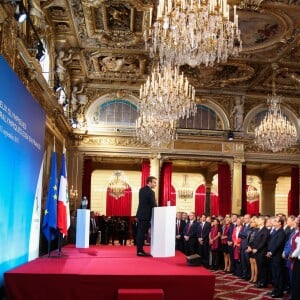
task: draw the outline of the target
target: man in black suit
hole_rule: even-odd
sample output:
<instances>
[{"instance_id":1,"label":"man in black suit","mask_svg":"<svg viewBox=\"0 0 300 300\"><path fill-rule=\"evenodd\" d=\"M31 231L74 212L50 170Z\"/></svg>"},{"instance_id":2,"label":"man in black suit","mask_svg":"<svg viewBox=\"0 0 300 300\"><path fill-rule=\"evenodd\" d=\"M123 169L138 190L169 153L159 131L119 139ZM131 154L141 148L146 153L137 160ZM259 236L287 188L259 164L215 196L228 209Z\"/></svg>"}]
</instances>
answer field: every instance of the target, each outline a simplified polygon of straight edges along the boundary
<instances>
[{"instance_id":1,"label":"man in black suit","mask_svg":"<svg viewBox=\"0 0 300 300\"><path fill-rule=\"evenodd\" d=\"M146 186L140 189L139 194L139 203L136 215L137 221L137 233L136 237L137 255L140 256L152 256L144 251L143 248L144 244L145 236L148 231L150 227L150 223L152 215L152 208L157 206L155 198L155 194L153 190L157 184L157 179L153 176L149 176L146 182L147 182Z\"/></svg>"},{"instance_id":2,"label":"man in black suit","mask_svg":"<svg viewBox=\"0 0 300 300\"><path fill-rule=\"evenodd\" d=\"M249 280L251 276L250 266L249 255L246 251L248 247L248 243L249 237L252 231L252 229L250 226L251 218L250 214L245 214L244 217L244 223L242 228L239 234L239 238L241 238L240 251L240 255L242 271L242 278L245 279Z\"/></svg>"},{"instance_id":3,"label":"man in black suit","mask_svg":"<svg viewBox=\"0 0 300 300\"><path fill-rule=\"evenodd\" d=\"M209 241L209 234L211 230L211 219L204 214L202 214L201 218L201 222L199 228L198 235L199 249L202 262L203 266L207 268L209 267Z\"/></svg>"},{"instance_id":4,"label":"man in black suit","mask_svg":"<svg viewBox=\"0 0 300 300\"><path fill-rule=\"evenodd\" d=\"M184 230L186 223L183 219L182 221L182 214L181 212L177 212L176 215L176 226L175 230L176 234L175 241L175 249L180 251L184 253L185 252L184 249Z\"/></svg>"},{"instance_id":5,"label":"man in black suit","mask_svg":"<svg viewBox=\"0 0 300 300\"><path fill-rule=\"evenodd\" d=\"M269 239L267 256L271 262L272 280L273 289L271 295L272 299L273 298L283 297L283 271L284 261L282 257L282 253L284 248L286 237L285 233L283 229L284 221L282 217L276 217L274 220L274 228L275 228L274 232L270 235L270 239Z\"/></svg>"},{"instance_id":6,"label":"man in black suit","mask_svg":"<svg viewBox=\"0 0 300 300\"><path fill-rule=\"evenodd\" d=\"M189 221L186 225L184 231L185 254L188 256L195 254L198 254L199 250L198 249L198 240L197 238L199 230L199 224L196 220L195 213L190 211L189 216Z\"/></svg>"}]
</instances>

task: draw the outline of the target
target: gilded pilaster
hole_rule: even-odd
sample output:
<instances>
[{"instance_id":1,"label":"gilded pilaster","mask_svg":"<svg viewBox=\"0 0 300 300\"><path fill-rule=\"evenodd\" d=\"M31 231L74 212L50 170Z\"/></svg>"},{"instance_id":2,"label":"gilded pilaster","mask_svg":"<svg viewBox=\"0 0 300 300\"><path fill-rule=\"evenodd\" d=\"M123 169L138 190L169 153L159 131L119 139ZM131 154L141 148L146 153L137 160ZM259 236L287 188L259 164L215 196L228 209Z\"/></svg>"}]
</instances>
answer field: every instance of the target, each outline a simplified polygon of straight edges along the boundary
<instances>
[{"instance_id":1,"label":"gilded pilaster","mask_svg":"<svg viewBox=\"0 0 300 300\"><path fill-rule=\"evenodd\" d=\"M150 162L150 174L151 176L155 176L157 179L157 186L155 190L155 194L157 202L158 204L159 202L159 192L160 177L159 179L160 171L160 167L161 157L159 153L158 155L151 157Z\"/></svg>"},{"instance_id":2,"label":"gilded pilaster","mask_svg":"<svg viewBox=\"0 0 300 300\"><path fill-rule=\"evenodd\" d=\"M241 156L236 156L238 157L234 157L233 161L232 170L232 213L236 213L239 214L241 213L242 203L242 165L245 159Z\"/></svg>"},{"instance_id":3,"label":"gilded pilaster","mask_svg":"<svg viewBox=\"0 0 300 300\"><path fill-rule=\"evenodd\" d=\"M276 181L276 177L272 178L262 179L262 197L261 201L260 212L263 214L274 215L275 211L275 197Z\"/></svg>"}]
</instances>

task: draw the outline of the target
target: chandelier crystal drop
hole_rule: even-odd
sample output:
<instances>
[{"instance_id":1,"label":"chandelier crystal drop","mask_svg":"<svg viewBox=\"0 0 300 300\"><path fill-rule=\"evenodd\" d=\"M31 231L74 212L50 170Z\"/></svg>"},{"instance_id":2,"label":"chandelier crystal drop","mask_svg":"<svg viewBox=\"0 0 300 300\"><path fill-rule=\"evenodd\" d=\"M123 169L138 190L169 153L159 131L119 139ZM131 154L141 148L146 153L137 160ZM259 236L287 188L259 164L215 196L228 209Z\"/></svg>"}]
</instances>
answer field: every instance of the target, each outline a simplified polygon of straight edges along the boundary
<instances>
[{"instance_id":1,"label":"chandelier crystal drop","mask_svg":"<svg viewBox=\"0 0 300 300\"><path fill-rule=\"evenodd\" d=\"M145 84L140 87L140 112L145 116L158 119L163 122L177 120L180 118L188 117L196 114L197 108L195 100L195 90L183 73L179 74L178 68L164 67L160 70L160 67L155 67Z\"/></svg>"},{"instance_id":2,"label":"chandelier crystal drop","mask_svg":"<svg viewBox=\"0 0 300 300\"><path fill-rule=\"evenodd\" d=\"M255 143L263 150L269 150L273 152L277 152L290 147L296 142L297 132L295 126L282 114L280 106L281 97L277 95L274 91L271 96L268 96L267 101L269 105L268 111L266 115L260 124L255 130Z\"/></svg>"},{"instance_id":3,"label":"chandelier crystal drop","mask_svg":"<svg viewBox=\"0 0 300 300\"><path fill-rule=\"evenodd\" d=\"M226 62L229 55L237 56L242 47L242 43L238 26L238 16L236 13L236 6L234 6L233 21L230 21L230 10L226 0L159 0L159 4L157 10L157 18L153 25L148 29L144 32L144 36L146 47L152 57L159 56L160 64L167 65L178 66L188 64L193 67L202 64L208 66L212 66L217 62Z\"/></svg>"},{"instance_id":4,"label":"chandelier crystal drop","mask_svg":"<svg viewBox=\"0 0 300 300\"><path fill-rule=\"evenodd\" d=\"M137 140L142 143L149 145L151 147L160 147L164 145L168 145L170 142L176 138L175 130L173 121L164 121L151 116L148 116L143 114L137 119L136 134Z\"/></svg>"}]
</instances>

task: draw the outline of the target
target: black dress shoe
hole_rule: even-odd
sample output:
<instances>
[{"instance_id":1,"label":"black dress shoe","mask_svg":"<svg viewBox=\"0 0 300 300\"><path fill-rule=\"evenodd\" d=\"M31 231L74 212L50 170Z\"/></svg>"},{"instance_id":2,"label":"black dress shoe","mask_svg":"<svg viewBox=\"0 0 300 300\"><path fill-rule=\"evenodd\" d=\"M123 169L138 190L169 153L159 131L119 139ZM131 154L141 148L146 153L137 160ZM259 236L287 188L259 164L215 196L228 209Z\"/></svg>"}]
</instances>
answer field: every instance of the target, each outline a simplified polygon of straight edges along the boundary
<instances>
[{"instance_id":1,"label":"black dress shoe","mask_svg":"<svg viewBox=\"0 0 300 300\"><path fill-rule=\"evenodd\" d=\"M151 254L144 252L139 252L138 251L137 256L150 257L151 255Z\"/></svg>"},{"instance_id":2,"label":"black dress shoe","mask_svg":"<svg viewBox=\"0 0 300 300\"><path fill-rule=\"evenodd\" d=\"M261 283L259 283L257 284L256 285L257 288L262 288L266 287L266 284Z\"/></svg>"},{"instance_id":3,"label":"black dress shoe","mask_svg":"<svg viewBox=\"0 0 300 300\"><path fill-rule=\"evenodd\" d=\"M282 298L283 296L282 292L281 294L277 294L275 293L270 296L273 298Z\"/></svg>"}]
</instances>

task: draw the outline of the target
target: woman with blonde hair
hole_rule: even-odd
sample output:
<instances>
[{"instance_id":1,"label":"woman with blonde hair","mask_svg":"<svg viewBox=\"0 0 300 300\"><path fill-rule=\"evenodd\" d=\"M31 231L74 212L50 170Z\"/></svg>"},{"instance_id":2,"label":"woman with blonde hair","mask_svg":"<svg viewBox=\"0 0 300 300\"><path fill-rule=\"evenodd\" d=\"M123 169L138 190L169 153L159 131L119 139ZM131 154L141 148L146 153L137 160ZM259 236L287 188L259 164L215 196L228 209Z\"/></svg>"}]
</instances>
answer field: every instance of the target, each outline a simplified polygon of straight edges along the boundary
<instances>
[{"instance_id":1,"label":"woman with blonde hair","mask_svg":"<svg viewBox=\"0 0 300 300\"><path fill-rule=\"evenodd\" d=\"M266 258L269 236L270 234L268 229L266 228L265 223L266 221L264 217L258 217L257 219L257 223L258 229L256 233L253 241L252 252L254 255L256 261L258 273L258 279L256 285L258 288L262 288L267 286L268 282L268 278L267 257Z\"/></svg>"},{"instance_id":2,"label":"woman with blonde hair","mask_svg":"<svg viewBox=\"0 0 300 300\"><path fill-rule=\"evenodd\" d=\"M257 229L257 219L256 217L252 217L250 223L250 233L248 236L248 247L246 250L246 251L249 255L250 267L251 273L251 277L249 281L249 282L254 283L256 283L257 282L258 272L256 261L254 255L254 254L252 251L253 243Z\"/></svg>"},{"instance_id":3,"label":"woman with blonde hair","mask_svg":"<svg viewBox=\"0 0 300 300\"><path fill-rule=\"evenodd\" d=\"M228 240L228 235L230 227L231 222L231 218L227 216L226 218L225 216L225 221L222 227L221 240L221 252L223 252L224 260L224 272L228 272L229 273L231 268L231 264L229 251L227 242Z\"/></svg>"}]
</instances>

